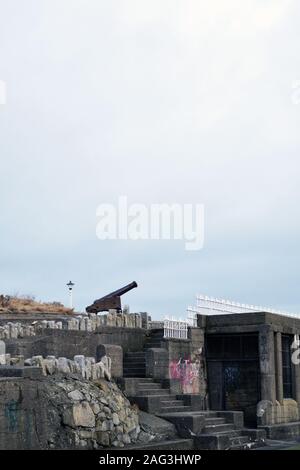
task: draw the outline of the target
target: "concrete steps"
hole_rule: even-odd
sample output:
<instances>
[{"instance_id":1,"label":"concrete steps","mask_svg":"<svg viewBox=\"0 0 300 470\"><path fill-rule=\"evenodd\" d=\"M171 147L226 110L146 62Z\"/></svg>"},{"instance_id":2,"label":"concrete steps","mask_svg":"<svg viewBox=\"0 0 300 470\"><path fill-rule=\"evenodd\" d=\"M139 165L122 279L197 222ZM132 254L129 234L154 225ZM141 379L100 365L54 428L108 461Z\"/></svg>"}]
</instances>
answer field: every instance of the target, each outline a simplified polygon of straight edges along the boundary
<instances>
[{"instance_id":1,"label":"concrete steps","mask_svg":"<svg viewBox=\"0 0 300 470\"><path fill-rule=\"evenodd\" d=\"M235 436L230 438L230 449L233 450L238 450L242 449L249 443L249 439L248 436Z\"/></svg>"},{"instance_id":2,"label":"concrete steps","mask_svg":"<svg viewBox=\"0 0 300 470\"><path fill-rule=\"evenodd\" d=\"M234 429L232 424L215 424L211 425L205 425L204 429L204 433L210 434L211 433L217 433L231 431Z\"/></svg>"},{"instance_id":3,"label":"concrete steps","mask_svg":"<svg viewBox=\"0 0 300 470\"><path fill-rule=\"evenodd\" d=\"M211 418L206 418L206 420L205 421L207 426L209 426L221 424L225 424L226 422L227 421L223 418L213 417L209 417Z\"/></svg>"},{"instance_id":4,"label":"concrete steps","mask_svg":"<svg viewBox=\"0 0 300 470\"><path fill-rule=\"evenodd\" d=\"M139 390L138 394L140 395L138 396L162 396L164 397L170 395L170 391L167 389L159 389L155 390L156 389L152 390Z\"/></svg>"},{"instance_id":5,"label":"concrete steps","mask_svg":"<svg viewBox=\"0 0 300 470\"><path fill-rule=\"evenodd\" d=\"M143 352L129 352L125 354L123 364L123 376L129 378L141 377L141 378L145 377L146 373L146 368L145 353Z\"/></svg>"},{"instance_id":6,"label":"concrete steps","mask_svg":"<svg viewBox=\"0 0 300 470\"><path fill-rule=\"evenodd\" d=\"M187 412L192 410L191 407L183 405L178 405L180 406L162 406L161 409L161 413L171 413L178 412L182 413L183 412Z\"/></svg>"},{"instance_id":7,"label":"concrete steps","mask_svg":"<svg viewBox=\"0 0 300 470\"><path fill-rule=\"evenodd\" d=\"M193 439L176 439L172 440L166 441L147 443L149 444L143 444L131 446L126 446L126 450L190 450L194 449L193 444Z\"/></svg>"},{"instance_id":8,"label":"concrete steps","mask_svg":"<svg viewBox=\"0 0 300 470\"><path fill-rule=\"evenodd\" d=\"M167 406L158 416L169 421L175 425L179 436L187 439L193 437L194 441L195 449L204 450L240 450L253 448L262 442L264 437L259 430L254 430L242 428L242 423L234 417L234 413L230 415L226 412L213 412L181 411L179 407L173 406L169 410Z\"/></svg>"}]
</instances>

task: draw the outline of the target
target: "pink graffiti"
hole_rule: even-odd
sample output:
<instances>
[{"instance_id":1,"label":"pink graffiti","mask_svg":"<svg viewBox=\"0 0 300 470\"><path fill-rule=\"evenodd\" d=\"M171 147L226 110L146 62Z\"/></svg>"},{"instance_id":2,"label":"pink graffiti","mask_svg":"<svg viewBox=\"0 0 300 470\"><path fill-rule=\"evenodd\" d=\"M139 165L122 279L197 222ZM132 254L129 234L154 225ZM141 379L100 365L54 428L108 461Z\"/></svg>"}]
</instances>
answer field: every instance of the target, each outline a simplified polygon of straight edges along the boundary
<instances>
[{"instance_id":1,"label":"pink graffiti","mask_svg":"<svg viewBox=\"0 0 300 470\"><path fill-rule=\"evenodd\" d=\"M190 358L186 359L180 358L179 361L174 360L170 362L169 367L169 373L171 379L179 379L182 387L183 393L199 393L199 368L200 366L199 361L192 362Z\"/></svg>"}]
</instances>

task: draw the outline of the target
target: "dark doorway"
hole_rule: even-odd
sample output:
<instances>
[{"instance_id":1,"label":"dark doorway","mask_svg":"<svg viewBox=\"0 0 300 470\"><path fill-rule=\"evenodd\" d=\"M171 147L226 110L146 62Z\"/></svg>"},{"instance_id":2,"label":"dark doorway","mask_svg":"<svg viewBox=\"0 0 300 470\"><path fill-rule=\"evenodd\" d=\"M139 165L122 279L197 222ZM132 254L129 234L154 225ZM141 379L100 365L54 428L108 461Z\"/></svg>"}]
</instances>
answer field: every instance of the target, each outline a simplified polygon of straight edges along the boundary
<instances>
[{"instance_id":1,"label":"dark doorway","mask_svg":"<svg viewBox=\"0 0 300 470\"><path fill-rule=\"evenodd\" d=\"M243 411L246 425L256 425L256 406L260 399L258 348L258 336L255 334L235 335L207 335L207 351L208 383L211 410Z\"/></svg>"},{"instance_id":2,"label":"dark doorway","mask_svg":"<svg viewBox=\"0 0 300 470\"><path fill-rule=\"evenodd\" d=\"M224 360L223 365L224 397L224 410L235 411L240 410L244 412L244 420L249 424L256 424L256 407L259 400L258 375L258 365L257 361L237 361L233 362Z\"/></svg>"}]
</instances>

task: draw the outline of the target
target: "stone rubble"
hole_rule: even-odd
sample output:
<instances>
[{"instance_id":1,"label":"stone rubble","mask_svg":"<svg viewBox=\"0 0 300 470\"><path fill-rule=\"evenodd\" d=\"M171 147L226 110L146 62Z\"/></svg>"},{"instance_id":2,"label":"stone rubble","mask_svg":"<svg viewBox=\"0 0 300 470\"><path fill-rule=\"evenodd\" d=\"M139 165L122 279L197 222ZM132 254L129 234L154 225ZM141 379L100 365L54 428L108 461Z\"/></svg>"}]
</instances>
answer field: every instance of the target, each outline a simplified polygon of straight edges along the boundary
<instances>
[{"instance_id":1,"label":"stone rubble","mask_svg":"<svg viewBox=\"0 0 300 470\"><path fill-rule=\"evenodd\" d=\"M6 365L16 365L17 363L22 366L22 357L23 359L23 365L41 367L44 376L51 375L58 373L69 374L80 374L84 379L94 381L101 378L106 378L107 380L111 380L111 359L107 356L103 356L100 361L96 363L95 359L92 357L86 357L83 355L76 355L73 360L62 357L57 358L54 356L48 356L44 359L43 356L34 356L31 358L25 360L21 355L16 358L11 358L10 355L6 355Z\"/></svg>"},{"instance_id":2,"label":"stone rubble","mask_svg":"<svg viewBox=\"0 0 300 470\"><path fill-rule=\"evenodd\" d=\"M119 313L115 310L110 310L107 314L97 315L93 313L83 316L78 315L67 320L61 321L47 320L35 321L31 324L18 322L9 322L1 326L0 327L0 340L23 338L30 336L35 336L45 329L51 329L81 331L92 332L103 326L135 328L142 328L142 319L140 314L132 313Z\"/></svg>"},{"instance_id":3,"label":"stone rubble","mask_svg":"<svg viewBox=\"0 0 300 470\"><path fill-rule=\"evenodd\" d=\"M56 376L55 383L65 394L67 401L63 408L62 415L62 424L65 429L73 439L73 444L76 448L95 449L107 447L115 447L120 448L138 442L145 442L153 439L153 436L142 431L139 424L139 413L138 408L130 403L115 383L100 379L93 383L80 380L76 380L72 377L65 376L65 377Z\"/></svg>"}]
</instances>

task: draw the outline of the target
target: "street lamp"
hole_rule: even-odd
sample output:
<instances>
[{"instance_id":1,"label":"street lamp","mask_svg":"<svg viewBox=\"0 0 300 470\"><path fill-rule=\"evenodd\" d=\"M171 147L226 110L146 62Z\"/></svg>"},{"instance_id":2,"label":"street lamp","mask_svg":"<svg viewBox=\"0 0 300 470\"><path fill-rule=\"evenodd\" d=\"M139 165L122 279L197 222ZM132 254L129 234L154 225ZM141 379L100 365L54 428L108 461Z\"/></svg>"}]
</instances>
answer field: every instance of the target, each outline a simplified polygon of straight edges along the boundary
<instances>
[{"instance_id":1,"label":"street lamp","mask_svg":"<svg viewBox=\"0 0 300 470\"><path fill-rule=\"evenodd\" d=\"M75 284L71 281L69 281L69 283L67 285L69 291L70 303L70 307L72 310L73 306L73 288Z\"/></svg>"}]
</instances>

